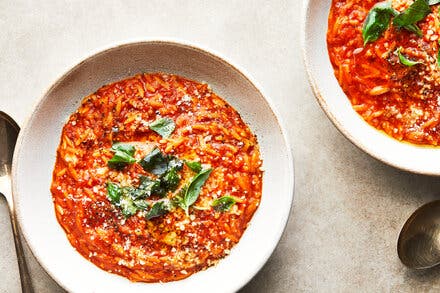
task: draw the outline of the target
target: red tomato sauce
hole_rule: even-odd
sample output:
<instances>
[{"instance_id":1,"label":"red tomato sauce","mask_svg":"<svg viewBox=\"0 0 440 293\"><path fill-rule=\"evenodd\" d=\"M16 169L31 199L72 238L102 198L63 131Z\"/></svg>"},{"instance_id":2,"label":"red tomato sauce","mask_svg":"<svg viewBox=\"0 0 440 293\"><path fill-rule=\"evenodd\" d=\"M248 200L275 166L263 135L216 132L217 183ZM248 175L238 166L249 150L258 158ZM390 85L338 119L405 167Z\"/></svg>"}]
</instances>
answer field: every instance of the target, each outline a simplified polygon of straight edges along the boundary
<instances>
[{"instance_id":1,"label":"red tomato sauce","mask_svg":"<svg viewBox=\"0 0 440 293\"><path fill-rule=\"evenodd\" d=\"M374 0L333 0L329 14L327 38L328 51L336 78L349 99L353 107L363 118L366 122L398 140L419 144L436 146L440 144L440 104L439 100L440 78L440 68L437 61L439 30L438 6L431 6L432 12L424 19L417 23L422 32L422 37L403 29L397 29L391 24L378 40L364 45L362 35L363 24L371 8L380 1ZM400 12L407 8L414 1L404 0L393 0L392 4L393 8ZM397 51L399 47L403 55L409 59L421 63L414 66L403 65L399 60Z\"/></svg>"},{"instance_id":2,"label":"red tomato sauce","mask_svg":"<svg viewBox=\"0 0 440 293\"><path fill-rule=\"evenodd\" d=\"M228 254L241 237L259 204L262 190L262 175L260 153L256 138L237 112L230 105L215 94L207 85L174 75L162 74L142 74L104 86L89 96L85 97L77 111L70 116L62 131L51 187L57 220L64 230L70 243L84 257L106 271L124 276L133 281L152 282L167 282L185 278L196 272L213 265ZM110 181L125 184L136 184L140 175L149 175L137 162L120 170L109 169L107 162L112 156L111 146L114 141L131 142L137 147L135 157L144 156L153 146L159 148L163 153L175 156L182 160L199 161L213 169L196 202L189 210L188 216L181 208L175 208L166 215L148 220L140 213L127 218L107 199L106 183ZM169 138L163 138L147 126L159 117L169 117L175 122L175 130ZM216 211L211 205L214 200L224 195L233 196L238 202L225 212ZM180 187L192 176L188 166L184 166Z\"/></svg>"}]
</instances>

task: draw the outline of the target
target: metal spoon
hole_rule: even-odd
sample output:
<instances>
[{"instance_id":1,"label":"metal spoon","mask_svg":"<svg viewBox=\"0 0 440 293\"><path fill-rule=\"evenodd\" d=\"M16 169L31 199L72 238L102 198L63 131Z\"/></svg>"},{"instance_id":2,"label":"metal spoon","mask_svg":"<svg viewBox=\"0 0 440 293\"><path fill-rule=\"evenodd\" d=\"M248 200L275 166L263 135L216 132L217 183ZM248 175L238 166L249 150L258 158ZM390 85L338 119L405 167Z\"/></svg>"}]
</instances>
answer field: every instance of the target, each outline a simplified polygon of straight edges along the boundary
<instances>
[{"instance_id":1,"label":"metal spoon","mask_svg":"<svg viewBox=\"0 0 440 293\"><path fill-rule=\"evenodd\" d=\"M404 265L413 269L423 269L432 267L440 264L440 199L426 204L417 209L409 218L404 225L400 233L397 246L398 255Z\"/></svg>"},{"instance_id":2,"label":"metal spoon","mask_svg":"<svg viewBox=\"0 0 440 293\"><path fill-rule=\"evenodd\" d=\"M32 286L24 256L23 250L20 239L20 235L18 231L18 225L16 219L11 190L11 178L10 174L14 149L19 131L19 127L13 119L4 112L0 111L0 192L6 199L9 207L13 236L15 243L15 248L17 256L22 292L33 292ZM6 276L2 276L4 279Z\"/></svg>"}]
</instances>

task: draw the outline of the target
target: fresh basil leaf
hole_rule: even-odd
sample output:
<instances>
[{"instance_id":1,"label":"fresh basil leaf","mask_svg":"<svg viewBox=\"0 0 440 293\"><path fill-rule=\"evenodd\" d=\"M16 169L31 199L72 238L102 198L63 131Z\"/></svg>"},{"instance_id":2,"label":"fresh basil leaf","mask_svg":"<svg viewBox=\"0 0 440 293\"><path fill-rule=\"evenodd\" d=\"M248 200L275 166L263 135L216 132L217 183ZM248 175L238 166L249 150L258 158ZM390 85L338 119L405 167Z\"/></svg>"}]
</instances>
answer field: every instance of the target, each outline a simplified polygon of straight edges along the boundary
<instances>
[{"instance_id":1,"label":"fresh basil leaf","mask_svg":"<svg viewBox=\"0 0 440 293\"><path fill-rule=\"evenodd\" d=\"M128 144L120 143L116 143L112 145L112 150L115 152L113 156L107 163L109 167L115 169L119 170L125 167L126 165L131 164L136 162L135 158L133 157L135 150L134 146Z\"/></svg>"},{"instance_id":2,"label":"fresh basil leaf","mask_svg":"<svg viewBox=\"0 0 440 293\"><path fill-rule=\"evenodd\" d=\"M166 201L159 201L155 203L154 204L148 212L146 216L147 221L148 220L167 214L170 210L170 204Z\"/></svg>"},{"instance_id":3,"label":"fresh basil leaf","mask_svg":"<svg viewBox=\"0 0 440 293\"><path fill-rule=\"evenodd\" d=\"M138 208L137 209L141 210L145 210L149 208L149 205L147 201L142 199L137 199L139 200L133 200L134 205Z\"/></svg>"},{"instance_id":4,"label":"fresh basil leaf","mask_svg":"<svg viewBox=\"0 0 440 293\"><path fill-rule=\"evenodd\" d=\"M147 198L154 194L162 195L161 188L161 184L160 180L156 179L152 179L146 176L141 176L140 179L140 184L138 188L138 192L143 198Z\"/></svg>"},{"instance_id":5,"label":"fresh basil leaf","mask_svg":"<svg viewBox=\"0 0 440 293\"><path fill-rule=\"evenodd\" d=\"M431 5L435 5L439 3L440 3L440 0L428 0L428 4Z\"/></svg>"},{"instance_id":6,"label":"fresh basil leaf","mask_svg":"<svg viewBox=\"0 0 440 293\"><path fill-rule=\"evenodd\" d=\"M402 47L399 47L397 50L397 52L400 62L404 65L409 67L413 66L417 64L419 64L422 62L414 61L409 59L401 53Z\"/></svg>"},{"instance_id":7,"label":"fresh basil leaf","mask_svg":"<svg viewBox=\"0 0 440 293\"><path fill-rule=\"evenodd\" d=\"M141 176L140 183L138 188L131 186L120 187L118 184L110 182L107 183L107 197L114 206L118 207L122 214L127 218L135 214L140 210L144 210L148 209L150 205L145 199L154 193L155 194L162 196L166 195L166 190L161 185L161 181L157 179L151 179L145 176ZM157 209L160 207L156 207L152 212L154 214L158 214Z\"/></svg>"},{"instance_id":8,"label":"fresh basil leaf","mask_svg":"<svg viewBox=\"0 0 440 293\"><path fill-rule=\"evenodd\" d=\"M178 174L176 169L175 168L171 168L161 179L161 181L166 189L174 191L177 187L180 181L180 177Z\"/></svg>"},{"instance_id":9,"label":"fresh basil leaf","mask_svg":"<svg viewBox=\"0 0 440 293\"><path fill-rule=\"evenodd\" d=\"M416 23L425 18L431 11L431 9L427 1L428 0L417 0L406 9L400 13L394 18L393 23L397 28L404 28L411 31L421 35L421 30L417 27Z\"/></svg>"},{"instance_id":10,"label":"fresh basil leaf","mask_svg":"<svg viewBox=\"0 0 440 293\"><path fill-rule=\"evenodd\" d=\"M156 120L149 125L150 129L154 131L160 135L164 138L168 138L171 135L175 128L175 124L173 120L170 118L164 117L166 118L160 118Z\"/></svg>"},{"instance_id":11,"label":"fresh basil leaf","mask_svg":"<svg viewBox=\"0 0 440 293\"><path fill-rule=\"evenodd\" d=\"M369 12L363 25L362 34L364 42L364 45L370 42L376 41L389 26L390 22L391 16L396 14L397 12L393 9L391 5L391 1L384 1L376 4L373 7Z\"/></svg>"},{"instance_id":12,"label":"fresh basil leaf","mask_svg":"<svg viewBox=\"0 0 440 293\"><path fill-rule=\"evenodd\" d=\"M230 196L223 196L223 197L215 199L212 204L212 206L216 211L223 212L230 210L231 207L237 202L235 198Z\"/></svg>"},{"instance_id":13,"label":"fresh basil leaf","mask_svg":"<svg viewBox=\"0 0 440 293\"><path fill-rule=\"evenodd\" d=\"M136 161L134 158L126 153L118 151L116 151L116 152L114 155L107 163L109 167L115 169L119 170L123 168L129 164L135 163Z\"/></svg>"},{"instance_id":14,"label":"fresh basil leaf","mask_svg":"<svg viewBox=\"0 0 440 293\"><path fill-rule=\"evenodd\" d=\"M152 179L146 176L140 176L140 185L136 188L132 186L120 187L119 188L122 196L129 197L134 200L141 199L145 199L149 197L153 194L160 195L158 196L163 196L164 192L163 188L159 179Z\"/></svg>"},{"instance_id":15,"label":"fresh basil leaf","mask_svg":"<svg viewBox=\"0 0 440 293\"><path fill-rule=\"evenodd\" d=\"M194 204L197 200L201 191L202 186L203 186L212 171L212 169L205 169L207 170L203 170L193 177L190 183L187 188L181 205L187 214L188 214L188 210L190 206Z\"/></svg>"},{"instance_id":16,"label":"fresh basil leaf","mask_svg":"<svg viewBox=\"0 0 440 293\"><path fill-rule=\"evenodd\" d=\"M148 198L150 195L148 192L140 188L129 187L127 188L123 188L124 193L130 196L133 200L142 199Z\"/></svg>"},{"instance_id":17,"label":"fresh basil leaf","mask_svg":"<svg viewBox=\"0 0 440 293\"><path fill-rule=\"evenodd\" d=\"M163 186L162 181L160 187L156 190L155 190L154 194L160 197L165 197L168 191L164 186Z\"/></svg>"},{"instance_id":18,"label":"fresh basil leaf","mask_svg":"<svg viewBox=\"0 0 440 293\"><path fill-rule=\"evenodd\" d=\"M152 151L139 162L145 171L147 171L159 176L163 175L171 169L175 169L178 171L182 170L183 165L182 161L177 158L173 156L167 156L163 154L158 148L154 148Z\"/></svg>"},{"instance_id":19,"label":"fresh basil leaf","mask_svg":"<svg viewBox=\"0 0 440 293\"><path fill-rule=\"evenodd\" d=\"M117 184L110 182L108 182L107 185L107 197L112 204L119 204L121 195L122 193L120 188Z\"/></svg>"},{"instance_id":20,"label":"fresh basil leaf","mask_svg":"<svg viewBox=\"0 0 440 293\"><path fill-rule=\"evenodd\" d=\"M197 173L198 173L202 170L202 166L200 162L196 161L185 161L185 164L193 171Z\"/></svg>"},{"instance_id":21,"label":"fresh basil leaf","mask_svg":"<svg viewBox=\"0 0 440 293\"><path fill-rule=\"evenodd\" d=\"M184 197L188 188L188 186L186 185L182 187L181 188L181 189L172 197L170 202L173 207L179 207L183 209L185 209L184 201Z\"/></svg>"},{"instance_id":22,"label":"fresh basil leaf","mask_svg":"<svg viewBox=\"0 0 440 293\"><path fill-rule=\"evenodd\" d=\"M124 197L129 197L133 199L135 199L137 197L136 192L136 188L135 188L131 186L126 186L124 187L120 187L121 192L121 196Z\"/></svg>"},{"instance_id":23,"label":"fresh basil leaf","mask_svg":"<svg viewBox=\"0 0 440 293\"><path fill-rule=\"evenodd\" d=\"M167 170L168 165L168 161L166 157L161 152L158 148L154 148L152 151L139 162L143 169L156 175L160 175L164 174Z\"/></svg>"},{"instance_id":24,"label":"fresh basil leaf","mask_svg":"<svg viewBox=\"0 0 440 293\"><path fill-rule=\"evenodd\" d=\"M409 24L411 25L407 25L403 27L405 29L409 31L414 33L420 37L422 36L422 32L420 28L415 24Z\"/></svg>"},{"instance_id":25,"label":"fresh basil leaf","mask_svg":"<svg viewBox=\"0 0 440 293\"><path fill-rule=\"evenodd\" d=\"M116 152L116 151L120 151L125 153L131 156L133 156L135 152L135 148L133 145L125 143L117 142L112 144L112 150Z\"/></svg>"},{"instance_id":26,"label":"fresh basil leaf","mask_svg":"<svg viewBox=\"0 0 440 293\"><path fill-rule=\"evenodd\" d=\"M120 199L119 206L123 215L127 218L135 214L138 210L132 199L129 195L122 195Z\"/></svg>"},{"instance_id":27,"label":"fresh basil leaf","mask_svg":"<svg viewBox=\"0 0 440 293\"><path fill-rule=\"evenodd\" d=\"M183 162L181 160L174 156L167 156L168 162L168 170L175 169L176 171L180 171L183 167Z\"/></svg>"}]
</instances>

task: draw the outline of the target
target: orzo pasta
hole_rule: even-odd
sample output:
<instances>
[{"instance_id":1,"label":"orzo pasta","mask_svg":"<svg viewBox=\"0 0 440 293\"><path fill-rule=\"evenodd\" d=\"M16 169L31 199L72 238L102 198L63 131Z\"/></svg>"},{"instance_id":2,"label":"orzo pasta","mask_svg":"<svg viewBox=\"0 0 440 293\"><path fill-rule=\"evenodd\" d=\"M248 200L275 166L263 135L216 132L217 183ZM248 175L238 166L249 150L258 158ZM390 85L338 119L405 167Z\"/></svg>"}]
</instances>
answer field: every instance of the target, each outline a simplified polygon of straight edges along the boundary
<instances>
[{"instance_id":1,"label":"orzo pasta","mask_svg":"<svg viewBox=\"0 0 440 293\"><path fill-rule=\"evenodd\" d=\"M226 102L219 97L205 84L168 74L141 74L103 87L84 98L78 110L70 116L62 131L51 187L56 215L70 242L80 254L104 270L124 276L133 281L152 282L167 282L185 278L214 264L229 253L232 248L240 239L259 204L262 190L262 163L256 138L237 112Z\"/></svg>"},{"instance_id":2,"label":"orzo pasta","mask_svg":"<svg viewBox=\"0 0 440 293\"><path fill-rule=\"evenodd\" d=\"M398 0L388 1L366 0L333 0L329 16L327 37L328 51L336 77L355 110L371 125L397 139L417 144L432 145L440 145L440 66L438 60L440 27L437 1L417 0Z\"/></svg>"}]
</instances>

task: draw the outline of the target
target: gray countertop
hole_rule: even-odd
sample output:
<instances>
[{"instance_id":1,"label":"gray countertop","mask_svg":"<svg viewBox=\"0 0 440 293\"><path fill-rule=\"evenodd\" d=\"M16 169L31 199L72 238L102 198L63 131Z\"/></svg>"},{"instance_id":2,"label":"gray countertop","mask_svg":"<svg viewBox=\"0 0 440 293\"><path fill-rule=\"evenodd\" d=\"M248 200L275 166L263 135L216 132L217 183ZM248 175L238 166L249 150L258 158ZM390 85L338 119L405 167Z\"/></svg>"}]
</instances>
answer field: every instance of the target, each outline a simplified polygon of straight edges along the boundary
<instances>
[{"instance_id":1,"label":"gray countertop","mask_svg":"<svg viewBox=\"0 0 440 293\"><path fill-rule=\"evenodd\" d=\"M178 39L210 48L248 71L270 97L285 122L295 160L296 180L294 204L289 222L279 245L266 265L242 291L247 292L283 292L306 291L320 292L379 291L440 291L440 267L424 272L414 272L406 269L397 258L396 245L398 233L405 220L416 207L439 196L440 181L436 178L406 173L386 165L372 158L354 146L338 132L319 107L308 84L302 60L299 40L302 4L299 0L266 1L262 0L220 1L209 0L171 1L156 0L128 1L1 1L0 18L0 109L8 113L22 125L40 96L56 79L73 65L97 50L128 41L159 38ZM60 292L64 291L42 270L25 245L35 292ZM0 229L6 229L8 219L5 213L4 202L0 201ZM0 248L14 245L11 239L0 239ZM13 255L8 254L0 265L13 263ZM0 278L0 292L6 291L2 286L8 278L3 274Z\"/></svg>"}]
</instances>

